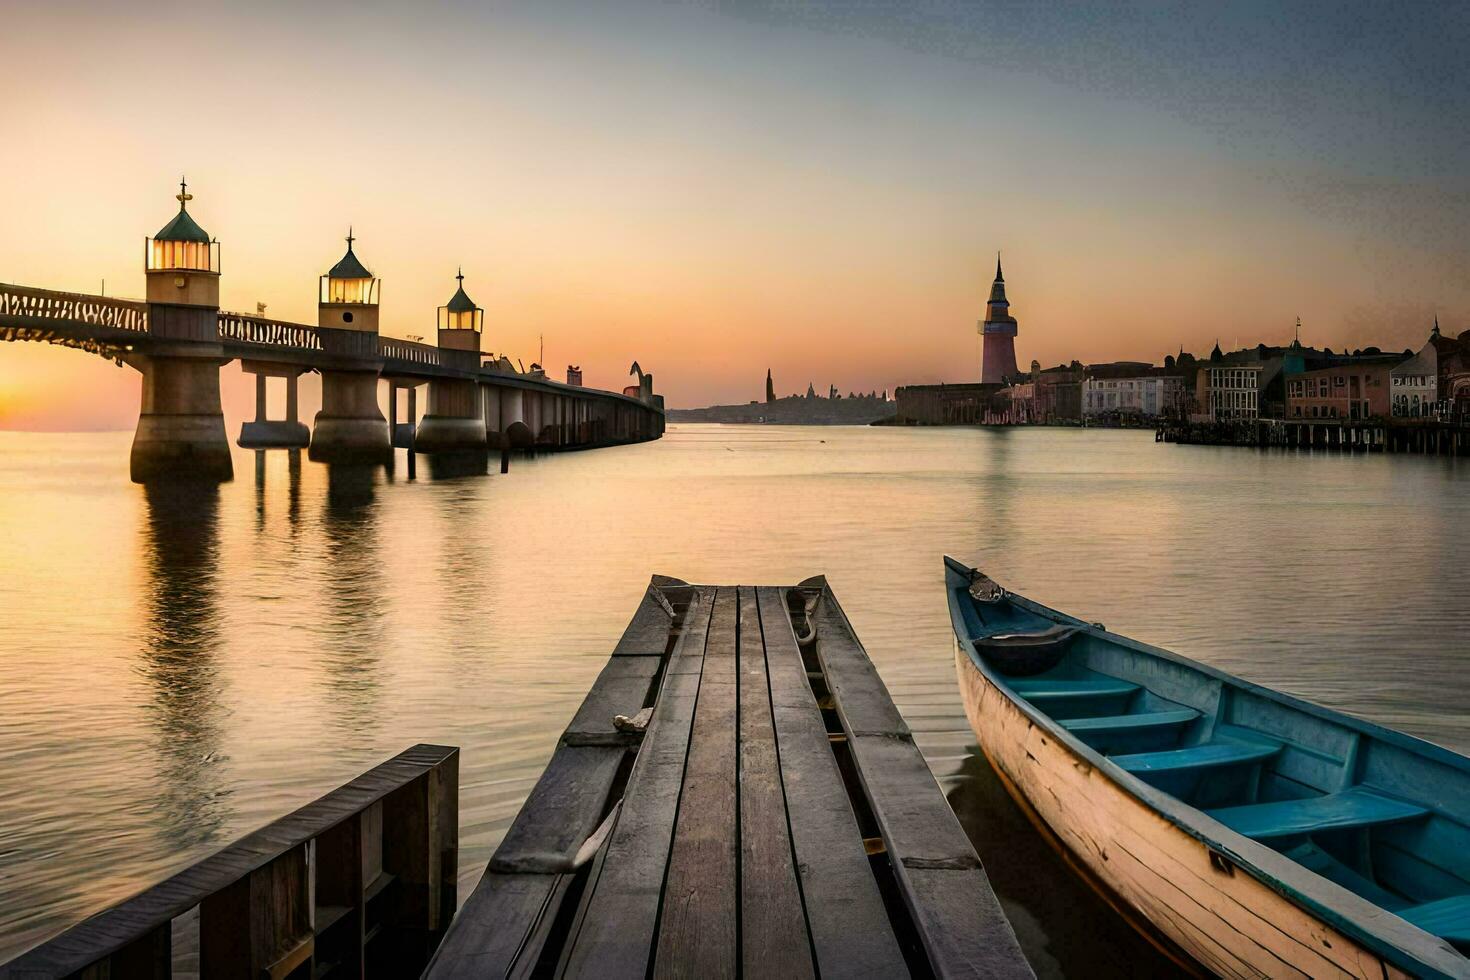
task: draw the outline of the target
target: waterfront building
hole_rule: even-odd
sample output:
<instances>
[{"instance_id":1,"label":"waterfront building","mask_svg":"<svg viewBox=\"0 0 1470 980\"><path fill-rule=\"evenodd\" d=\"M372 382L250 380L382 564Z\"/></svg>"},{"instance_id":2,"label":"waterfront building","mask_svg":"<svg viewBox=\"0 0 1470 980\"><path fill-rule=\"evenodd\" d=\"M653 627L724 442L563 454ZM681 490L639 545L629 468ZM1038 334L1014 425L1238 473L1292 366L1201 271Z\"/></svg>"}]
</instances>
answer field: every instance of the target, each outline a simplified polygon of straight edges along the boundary
<instances>
[{"instance_id":1,"label":"waterfront building","mask_svg":"<svg viewBox=\"0 0 1470 980\"><path fill-rule=\"evenodd\" d=\"M1019 373L1015 356L1014 342L1018 332L1017 322L1010 314L999 254L998 254L995 280L992 285L986 309L986 317L979 327L982 338L982 359L981 384L1003 384L1007 379Z\"/></svg>"},{"instance_id":2,"label":"waterfront building","mask_svg":"<svg viewBox=\"0 0 1470 980\"><path fill-rule=\"evenodd\" d=\"M1462 425L1470 425L1470 330L1462 332L1455 338L1444 337L1440 334L1436 320L1436 328L1431 337L1431 342L1435 345L1438 371L1438 394L1441 405L1443 420Z\"/></svg>"},{"instance_id":3,"label":"waterfront building","mask_svg":"<svg viewBox=\"0 0 1470 980\"><path fill-rule=\"evenodd\" d=\"M1261 390L1265 366L1261 361L1223 355L1217 343L1208 363L1198 370L1196 382L1196 403L1199 411L1194 420L1212 422L1254 420L1260 416Z\"/></svg>"},{"instance_id":4,"label":"waterfront building","mask_svg":"<svg viewBox=\"0 0 1470 980\"><path fill-rule=\"evenodd\" d=\"M1390 374L1391 413L1394 417L1407 418L1419 418L1438 414L1438 351L1433 337L1415 354L1392 368ZM1436 318L1435 331L1437 336L1438 326Z\"/></svg>"},{"instance_id":5,"label":"waterfront building","mask_svg":"<svg viewBox=\"0 0 1470 980\"><path fill-rule=\"evenodd\" d=\"M1341 359L1340 363L1287 376L1287 418L1292 419L1365 419L1389 416L1391 409L1391 371L1402 359L1402 355L1369 355Z\"/></svg>"},{"instance_id":6,"label":"waterfront building","mask_svg":"<svg viewBox=\"0 0 1470 980\"><path fill-rule=\"evenodd\" d=\"M1112 415L1154 418L1178 414L1183 402L1185 387L1183 378L1158 374L1153 376L1089 377L1082 383L1082 413L1084 418L1095 418Z\"/></svg>"}]
</instances>

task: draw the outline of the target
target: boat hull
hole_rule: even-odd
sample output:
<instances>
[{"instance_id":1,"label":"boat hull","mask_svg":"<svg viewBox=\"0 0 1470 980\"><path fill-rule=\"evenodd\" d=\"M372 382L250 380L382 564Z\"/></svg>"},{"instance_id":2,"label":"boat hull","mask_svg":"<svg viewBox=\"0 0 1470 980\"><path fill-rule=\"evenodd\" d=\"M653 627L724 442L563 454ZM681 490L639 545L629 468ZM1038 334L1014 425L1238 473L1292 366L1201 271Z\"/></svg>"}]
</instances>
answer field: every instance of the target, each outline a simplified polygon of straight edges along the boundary
<instances>
[{"instance_id":1,"label":"boat hull","mask_svg":"<svg viewBox=\"0 0 1470 980\"><path fill-rule=\"evenodd\" d=\"M1140 800L1106 773L1028 717L1010 697L979 670L962 647L956 649L956 670L968 720L988 759L1019 804L1065 849L1067 858L1135 925L1162 938L1165 952L1181 951L1210 971L1225 977L1279 976L1397 978L1410 976L1209 848Z\"/></svg>"}]
</instances>

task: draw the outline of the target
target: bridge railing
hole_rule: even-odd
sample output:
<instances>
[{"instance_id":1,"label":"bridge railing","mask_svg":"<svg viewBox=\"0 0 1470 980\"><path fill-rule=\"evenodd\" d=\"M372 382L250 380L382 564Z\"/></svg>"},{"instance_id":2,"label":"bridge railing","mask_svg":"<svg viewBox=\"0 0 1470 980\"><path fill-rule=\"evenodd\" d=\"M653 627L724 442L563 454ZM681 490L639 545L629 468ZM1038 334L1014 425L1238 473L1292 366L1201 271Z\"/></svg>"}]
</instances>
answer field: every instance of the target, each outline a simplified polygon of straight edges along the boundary
<instances>
[{"instance_id":1,"label":"bridge railing","mask_svg":"<svg viewBox=\"0 0 1470 980\"><path fill-rule=\"evenodd\" d=\"M229 312L221 311L218 318L220 339L240 342L318 350L324 349L316 328L305 325Z\"/></svg>"},{"instance_id":2,"label":"bridge railing","mask_svg":"<svg viewBox=\"0 0 1470 980\"><path fill-rule=\"evenodd\" d=\"M114 329L144 332L148 330L148 313L146 303L93 295L71 293L5 284L0 284L0 315L35 317L42 319L65 320Z\"/></svg>"},{"instance_id":3,"label":"bridge railing","mask_svg":"<svg viewBox=\"0 0 1470 980\"><path fill-rule=\"evenodd\" d=\"M0 968L0 980L61 976L170 978L175 956L188 965L197 954L197 976L209 977L364 976L364 965L390 976L418 976L441 939L456 906L457 851L458 748L421 744L409 749L319 799L232 844L153 887L78 924Z\"/></svg>"},{"instance_id":4,"label":"bridge railing","mask_svg":"<svg viewBox=\"0 0 1470 980\"><path fill-rule=\"evenodd\" d=\"M413 363L437 366L441 364L440 350L437 346L394 338L379 337L379 352L381 357L407 361Z\"/></svg>"}]
</instances>

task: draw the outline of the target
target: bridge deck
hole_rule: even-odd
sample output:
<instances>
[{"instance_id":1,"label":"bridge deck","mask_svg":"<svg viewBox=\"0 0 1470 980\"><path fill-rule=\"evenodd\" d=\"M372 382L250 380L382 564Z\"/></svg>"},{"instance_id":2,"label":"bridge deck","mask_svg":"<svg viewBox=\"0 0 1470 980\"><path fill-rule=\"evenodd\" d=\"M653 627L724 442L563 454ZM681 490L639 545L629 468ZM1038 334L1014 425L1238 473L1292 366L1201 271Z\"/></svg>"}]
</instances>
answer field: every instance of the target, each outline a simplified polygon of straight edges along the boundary
<instances>
[{"instance_id":1,"label":"bridge deck","mask_svg":"<svg viewBox=\"0 0 1470 980\"><path fill-rule=\"evenodd\" d=\"M1031 976L980 863L830 589L820 578L795 587L712 587L655 578L613 655L566 731L550 763L440 947L426 975L435 978L544 975L613 977L680 976Z\"/></svg>"}]
</instances>

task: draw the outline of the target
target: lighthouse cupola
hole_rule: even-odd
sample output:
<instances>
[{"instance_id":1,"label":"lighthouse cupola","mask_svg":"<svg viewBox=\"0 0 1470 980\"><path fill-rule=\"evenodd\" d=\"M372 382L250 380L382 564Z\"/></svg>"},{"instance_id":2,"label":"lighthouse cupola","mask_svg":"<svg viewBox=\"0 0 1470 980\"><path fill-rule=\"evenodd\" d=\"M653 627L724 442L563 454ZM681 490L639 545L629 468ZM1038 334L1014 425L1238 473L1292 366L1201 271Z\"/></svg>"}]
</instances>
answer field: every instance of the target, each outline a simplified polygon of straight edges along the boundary
<instances>
[{"instance_id":1,"label":"lighthouse cupola","mask_svg":"<svg viewBox=\"0 0 1470 980\"><path fill-rule=\"evenodd\" d=\"M176 196L180 206L177 214L153 237L145 239L145 274L147 281L147 298L149 302L177 306L219 307L219 243L211 239L187 210L187 203L194 198L187 190L187 182L181 178L180 191Z\"/></svg>"},{"instance_id":2,"label":"lighthouse cupola","mask_svg":"<svg viewBox=\"0 0 1470 980\"><path fill-rule=\"evenodd\" d=\"M469 298L463 287L464 276L461 269L457 274L458 288L447 304L438 308L438 345L443 348L480 352L484 311Z\"/></svg>"},{"instance_id":3,"label":"lighthouse cupola","mask_svg":"<svg viewBox=\"0 0 1470 980\"><path fill-rule=\"evenodd\" d=\"M379 282L354 253L353 244L355 238L349 228L346 253L326 274L320 277L319 312L319 327L377 333L378 327Z\"/></svg>"}]
</instances>

